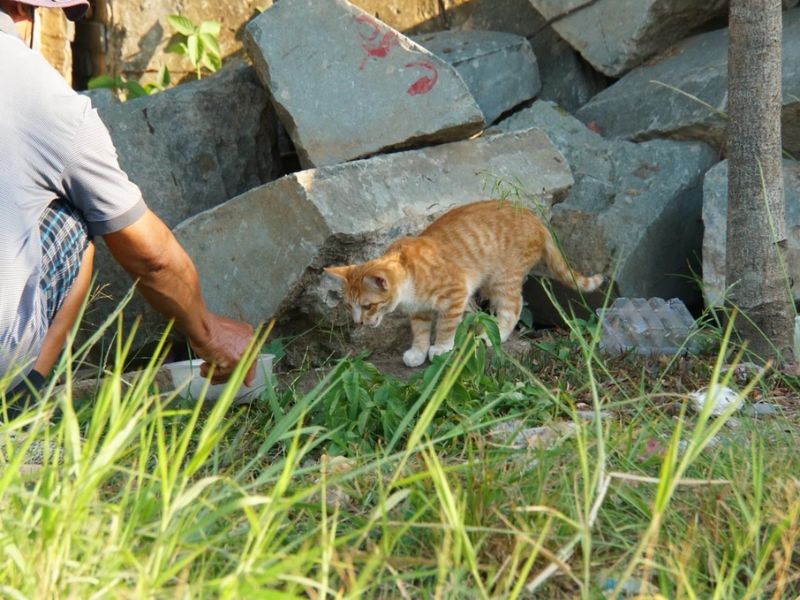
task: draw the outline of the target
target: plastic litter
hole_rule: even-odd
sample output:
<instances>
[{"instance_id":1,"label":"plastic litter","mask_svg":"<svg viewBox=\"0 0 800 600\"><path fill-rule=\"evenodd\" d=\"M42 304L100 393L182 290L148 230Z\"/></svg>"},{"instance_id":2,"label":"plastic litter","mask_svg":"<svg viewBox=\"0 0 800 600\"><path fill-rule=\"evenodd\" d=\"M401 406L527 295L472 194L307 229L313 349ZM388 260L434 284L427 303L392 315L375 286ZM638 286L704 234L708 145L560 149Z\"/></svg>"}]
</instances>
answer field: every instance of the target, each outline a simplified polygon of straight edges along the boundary
<instances>
[{"instance_id":1,"label":"plastic litter","mask_svg":"<svg viewBox=\"0 0 800 600\"><path fill-rule=\"evenodd\" d=\"M631 350L641 355L672 355L684 351L697 352L697 344L692 340L687 341L694 325L694 320L683 302L676 298L665 300L661 298L617 298L610 307L596 310L602 325L600 350L608 354L619 354Z\"/></svg>"},{"instance_id":2,"label":"plastic litter","mask_svg":"<svg viewBox=\"0 0 800 600\"><path fill-rule=\"evenodd\" d=\"M713 389L705 388L689 394L696 412L698 413L702 412L708 402L712 402L713 405L710 411L712 415L717 416L721 415L732 405L736 403L741 404L741 398L739 394L731 388L724 386L715 386Z\"/></svg>"}]
</instances>

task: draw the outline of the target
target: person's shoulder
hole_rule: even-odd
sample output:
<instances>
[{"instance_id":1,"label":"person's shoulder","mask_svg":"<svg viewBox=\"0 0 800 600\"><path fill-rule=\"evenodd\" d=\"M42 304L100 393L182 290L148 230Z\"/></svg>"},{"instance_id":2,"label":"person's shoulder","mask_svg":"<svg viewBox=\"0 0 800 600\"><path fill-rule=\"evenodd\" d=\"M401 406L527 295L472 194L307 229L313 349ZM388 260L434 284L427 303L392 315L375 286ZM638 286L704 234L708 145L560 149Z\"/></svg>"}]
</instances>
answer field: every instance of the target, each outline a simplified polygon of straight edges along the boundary
<instances>
[{"instance_id":1,"label":"person's shoulder","mask_svg":"<svg viewBox=\"0 0 800 600\"><path fill-rule=\"evenodd\" d=\"M62 75L52 66L47 61L40 53L30 49L16 37L0 32L0 54L3 58L2 63L2 69L6 77L10 77L14 84L24 87L42 87L63 92L72 90Z\"/></svg>"},{"instance_id":2,"label":"person's shoulder","mask_svg":"<svg viewBox=\"0 0 800 600\"><path fill-rule=\"evenodd\" d=\"M0 34L0 54L3 58L0 68L0 81L3 81L3 88L14 96L9 99L15 111L29 112L35 117L34 121L43 124L51 120L61 120L69 127L75 127L84 117L90 107L90 100L73 90L61 74L55 69L37 52L31 50L11 36Z\"/></svg>"}]
</instances>

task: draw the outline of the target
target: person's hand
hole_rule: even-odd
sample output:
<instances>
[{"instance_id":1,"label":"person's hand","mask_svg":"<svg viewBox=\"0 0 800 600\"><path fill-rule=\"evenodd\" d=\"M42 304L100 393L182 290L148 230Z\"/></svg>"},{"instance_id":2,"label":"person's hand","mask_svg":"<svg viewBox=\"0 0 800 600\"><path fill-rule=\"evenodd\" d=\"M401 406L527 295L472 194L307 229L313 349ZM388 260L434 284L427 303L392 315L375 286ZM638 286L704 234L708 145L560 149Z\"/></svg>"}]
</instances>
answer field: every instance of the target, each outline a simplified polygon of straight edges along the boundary
<instances>
[{"instance_id":1,"label":"person's hand","mask_svg":"<svg viewBox=\"0 0 800 600\"><path fill-rule=\"evenodd\" d=\"M254 332L250 325L211 313L206 307L196 266L165 223L148 209L137 221L118 231L104 236L106 244L114 257L137 283L137 288L149 303L164 316L174 320L175 328L187 336L194 352L207 362L200 367L201 374L206 378L213 364L212 384L225 382L236 367L252 340ZM245 383L250 386L255 379L255 363L248 367Z\"/></svg>"},{"instance_id":2,"label":"person's hand","mask_svg":"<svg viewBox=\"0 0 800 600\"><path fill-rule=\"evenodd\" d=\"M214 384L226 382L247 349L254 335L253 327L246 323L217 315L209 312L207 318L209 335L207 340L190 340L192 348L198 355L206 361L201 365L200 372L203 377L207 377L214 364L213 376L210 382ZM243 383L249 386L253 383L256 373L255 361L249 368Z\"/></svg>"}]
</instances>

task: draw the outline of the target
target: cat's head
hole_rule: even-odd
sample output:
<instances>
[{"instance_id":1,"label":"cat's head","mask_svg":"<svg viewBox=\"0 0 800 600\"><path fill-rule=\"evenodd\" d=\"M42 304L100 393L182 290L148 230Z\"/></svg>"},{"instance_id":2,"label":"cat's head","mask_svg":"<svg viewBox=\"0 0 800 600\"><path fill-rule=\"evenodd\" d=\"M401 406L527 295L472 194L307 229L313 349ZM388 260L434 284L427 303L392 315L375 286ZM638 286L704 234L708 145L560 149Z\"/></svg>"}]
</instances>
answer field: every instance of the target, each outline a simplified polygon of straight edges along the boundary
<instances>
[{"instance_id":1,"label":"cat's head","mask_svg":"<svg viewBox=\"0 0 800 600\"><path fill-rule=\"evenodd\" d=\"M394 262L378 259L365 263L346 266L326 267L326 272L344 281L344 300L350 310L355 323L376 327L381 323L383 317L396 309L400 301L400 285L402 281L399 270Z\"/></svg>"}]
</instances>

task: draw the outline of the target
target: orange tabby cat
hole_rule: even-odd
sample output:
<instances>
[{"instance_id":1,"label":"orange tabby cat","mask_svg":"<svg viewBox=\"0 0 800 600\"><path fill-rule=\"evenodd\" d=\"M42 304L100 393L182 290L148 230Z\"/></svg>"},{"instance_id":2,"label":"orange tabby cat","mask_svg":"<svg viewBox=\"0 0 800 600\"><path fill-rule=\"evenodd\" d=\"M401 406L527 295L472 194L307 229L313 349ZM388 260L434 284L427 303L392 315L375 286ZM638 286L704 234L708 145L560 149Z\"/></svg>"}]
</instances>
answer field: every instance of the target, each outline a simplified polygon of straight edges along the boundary
<instances>
[{"instance_id":1,"label":"orange tabby cat","mask_svg":"<svg viewBox=\"0 0 800 600\"><path fill-rule=\"evenodd\" d=\"M393 243L382 257L362 264L325 268L327 272L345 281L344 298L356 323L377 327L385 315L399 308L410 314L413 344L403 355L404 363L411 368L452 349L456 330L470 299L476 292L483 298L489 300L496 315L502 340L506 341L519 319L522 306L522 285L528 273L542 258L556 279L576 289L587 292L597 289L603 281L602 275L587 277L570 270L546 226L529 210L505 201L490 200L460 206L442 215L418 236L402 238ZM434 315L438 315L435 343L430 345Z\"/></svg>"}]
</instances>

